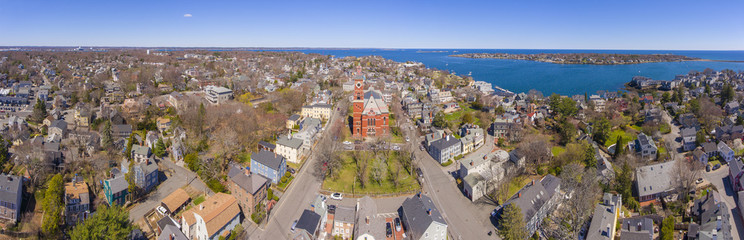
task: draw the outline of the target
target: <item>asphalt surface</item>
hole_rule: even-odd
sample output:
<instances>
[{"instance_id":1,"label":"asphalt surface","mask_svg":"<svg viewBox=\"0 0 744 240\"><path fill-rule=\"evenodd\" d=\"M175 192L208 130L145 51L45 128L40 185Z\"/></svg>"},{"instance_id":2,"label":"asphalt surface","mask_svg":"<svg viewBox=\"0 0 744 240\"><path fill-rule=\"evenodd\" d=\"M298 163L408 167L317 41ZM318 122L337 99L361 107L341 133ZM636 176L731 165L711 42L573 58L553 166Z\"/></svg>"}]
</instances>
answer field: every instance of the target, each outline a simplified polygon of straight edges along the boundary
<instances>
[{"instance_id":1,"label":"asphalt surface","mask_svg":"<svg viewBox=\"0 0 744 240\"><path fill-rule=\"evenodd\" d=\"M722 199L731 211L730 217L730 221L732 224L732 236L736 239L744 239L744 235L738 229L744 229L744 225L742 221L742 217L736 204L735 199L736 194L731 186L728 174L729 172L729 165L724 165L717 170L709 172L704 172L703 175L704 179L714 185L717 189Z\"/></svg>"}]
</instances>

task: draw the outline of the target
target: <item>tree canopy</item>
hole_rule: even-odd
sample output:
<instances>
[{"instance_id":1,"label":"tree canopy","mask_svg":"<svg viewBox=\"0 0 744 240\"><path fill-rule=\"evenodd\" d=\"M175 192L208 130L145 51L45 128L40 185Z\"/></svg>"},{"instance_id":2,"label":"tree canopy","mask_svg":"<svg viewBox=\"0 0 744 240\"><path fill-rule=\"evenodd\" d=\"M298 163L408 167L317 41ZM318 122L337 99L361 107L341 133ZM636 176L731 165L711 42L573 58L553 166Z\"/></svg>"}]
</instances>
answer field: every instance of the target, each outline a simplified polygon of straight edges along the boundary
<instances>
[{"instance_id":1,"label":"tree canopy","mask_svg":"<svg viewBox=\"0 0 744 240\"><path fill-rule=\"evenodd\" d=\"M572 99L567 97L563 97L557 94L552 94L549 98L550 103L549 104L552 110L565 117L568 116L575 116L578 112L578 107L576 106L576 102Z\"/></svg>"},{"instance_id":2,"label":"tree canopy","mask_svg":"<svg viewBox=\"0 0 744 240\"><path fill-rule=\"evenodd\" d=\"M48 187L46 190L42 205L44 212L42 227L42 232L47 236L53 236L59 232L59 227L61 219L61 214L64 207L63 197L64 193L64 184L62 174L57 174L48 181Z\"/></svg>"},{"instance_id":3,"label":"tree canopy","mask_svg":"<svg viewBox=\"0 0 744 240\"><path fill-rule=\"evenodd\" d=\"M134 228L129 219L129 213L117 205L110 207L101 204L97 209L98 210L82 223L75 226L70 233L70 239L125 239Z\"/></svg>"},{"instance_id":4,"label":"tree canopy","mask_svg":"<svg viewBox=\"0 0 744 240\"><path fill-rule=\"evenodd\" d=\"M525 240L528 236L528 232L526 232L526 225L524 221L524 217L520 208L514 204L509 204L504 208L499 224L501 228L500 232L504 240Z\"/></svg>"}]
</instances>

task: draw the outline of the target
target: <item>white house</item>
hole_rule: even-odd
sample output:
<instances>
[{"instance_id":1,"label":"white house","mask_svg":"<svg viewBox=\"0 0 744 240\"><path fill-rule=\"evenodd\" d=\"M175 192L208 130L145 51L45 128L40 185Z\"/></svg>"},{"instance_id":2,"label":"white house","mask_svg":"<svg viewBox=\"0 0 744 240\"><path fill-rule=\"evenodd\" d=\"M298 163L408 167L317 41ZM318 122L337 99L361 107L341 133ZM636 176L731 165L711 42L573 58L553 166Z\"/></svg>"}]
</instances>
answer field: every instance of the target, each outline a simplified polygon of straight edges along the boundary
<instances>
[{"instance_id":1,"label":"white house","mask_svg":"<svg viewBox=\"0 0 744 240\"><path fill-rule=\"evenodd\" d=\"M302 145L304 141L302 139L294 138L291 133L286 135L281 136L276 142L276 153L286 158L287 162L299 163Z\"/></svg>"}]
</instances>

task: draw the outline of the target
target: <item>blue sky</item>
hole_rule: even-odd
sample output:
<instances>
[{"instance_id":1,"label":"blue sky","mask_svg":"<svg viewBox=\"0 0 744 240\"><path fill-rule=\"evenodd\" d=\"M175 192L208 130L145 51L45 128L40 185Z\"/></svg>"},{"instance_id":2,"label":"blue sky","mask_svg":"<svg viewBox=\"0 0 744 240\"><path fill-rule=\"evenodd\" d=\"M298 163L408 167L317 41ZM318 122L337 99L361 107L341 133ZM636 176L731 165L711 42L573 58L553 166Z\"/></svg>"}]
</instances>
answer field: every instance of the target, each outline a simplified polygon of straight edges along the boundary
<instances>
[{"instance_id":1,"label":"blue sky","mask_svg":"<svg viewBox=\"0 0 744 240\"><path fill-rule=\"evenodd\" d=\"M162 46L185 47L340 47L363 48L501 48L524 49L650 49L673 50L744 50L744 0L698 1L656 1L539 0L521 1L427 1L409 0L387 1L173 1L80 1L0 0L0 46L130 46L151 47Z\"/></svg>"}]
</instances>

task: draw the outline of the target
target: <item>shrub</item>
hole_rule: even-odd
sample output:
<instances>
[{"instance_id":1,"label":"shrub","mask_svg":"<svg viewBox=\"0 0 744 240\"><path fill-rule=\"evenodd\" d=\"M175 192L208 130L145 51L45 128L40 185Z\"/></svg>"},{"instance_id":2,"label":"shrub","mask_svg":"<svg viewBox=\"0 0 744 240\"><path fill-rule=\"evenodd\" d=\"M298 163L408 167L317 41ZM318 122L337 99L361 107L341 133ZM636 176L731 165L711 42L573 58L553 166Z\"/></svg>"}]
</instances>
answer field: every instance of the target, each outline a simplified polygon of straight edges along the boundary
<instances>
[{"instance_id":1,"label":"shrub","mask_svg":"<svg viewBox=\"0 0 744 240\"><path fill-rule=\"evenodd\" d=\"M288 179L286 176L282 176L281 179L281 183L286 183Z\"/></svg>"},{"instance_id":2,"label":"shrub","mask_svg":"<svg viewBox=\"0 0 744 240\"><path fill-rule=\"evenodd\" d=\"M447 162L440 164L445 167L450 165L454 162L452 160L448 160Z\"/></svg>"},{"instance_id":3,"label":"shrub","mask_svg":"<svg viewBox=\"0 0 744 240\"><path fill-rule=\"evenodd\" d=\"M285 177L289 178L291 175L291 173L287 171L286 173L285 171L284 177Z\"/></svg>"},{"instance_id":4,"label":"shrub","mask_svg":"<svg viewBox=\"0 0 744 240\"><path fill-rule=\"evenodd\" d=\"M255 213L251 214L251 218L256 224L260 224L262 222L263 218L263 213L261 212L253 212Z\"/></svg>"},{"instance_id":5,"label":"shrub","mask_svg":"<svg viewBox=\"0 0 744 240\"><path fill-rule=\"evenodd\" d=\"M214 192L217 193L221 192L225 192L225 186L217 179L212 179L207 182L208 187Z\"/></svg>"}]
</instances>

